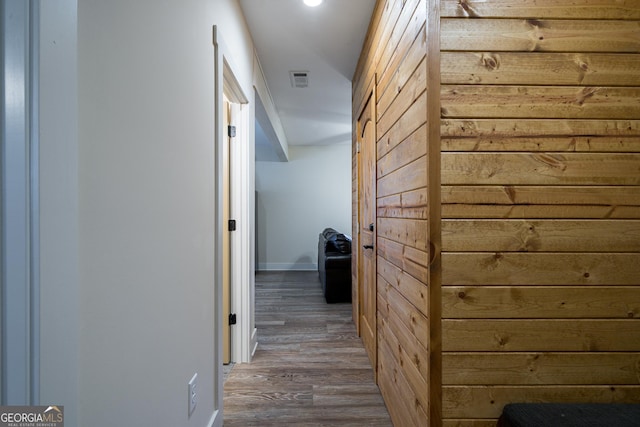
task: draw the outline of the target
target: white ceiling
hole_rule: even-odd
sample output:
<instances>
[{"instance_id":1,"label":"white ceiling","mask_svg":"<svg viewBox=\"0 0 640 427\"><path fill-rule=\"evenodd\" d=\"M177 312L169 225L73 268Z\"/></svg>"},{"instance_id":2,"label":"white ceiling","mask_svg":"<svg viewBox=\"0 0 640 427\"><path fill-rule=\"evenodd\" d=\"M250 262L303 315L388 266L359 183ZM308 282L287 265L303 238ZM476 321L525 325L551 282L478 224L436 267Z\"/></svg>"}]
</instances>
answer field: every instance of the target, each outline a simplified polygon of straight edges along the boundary
<instances>
[{"instance_id":1,"label":"white ceiling","mask_svg":"<svg viewBox=\"0 0 640 427\"><path fill-rule=\"evenodd\" d=\"M239 0L247 21L266 80L290 146L347 143L351 142L351 82L376 0L324 0L321 5L313 8L304 5L303 0ZM289 71L308 71L310 85L306 88L292 88ZM259 132L256 137L256 153L261 154L260 137Z\"/></svg>"}]
</instances>

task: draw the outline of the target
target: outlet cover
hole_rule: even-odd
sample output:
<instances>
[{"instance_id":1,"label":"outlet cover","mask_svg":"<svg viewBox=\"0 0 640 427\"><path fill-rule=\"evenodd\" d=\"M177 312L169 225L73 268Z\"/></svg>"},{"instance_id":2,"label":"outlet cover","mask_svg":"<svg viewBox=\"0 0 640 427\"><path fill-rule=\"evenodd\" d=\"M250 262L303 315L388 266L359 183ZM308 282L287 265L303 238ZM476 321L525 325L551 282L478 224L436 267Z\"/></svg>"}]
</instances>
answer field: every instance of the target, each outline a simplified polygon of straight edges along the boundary
<instances>
[{"instance_id":1,"label":"outlet cover","mask_svg":"<svg viewBox=\"0 0 640 427\"><path fill-rule=\"evenodd\" d=\"M188 384L188 415L191 416L197 404L198 396L197 391L198 393L197 386L197 372L191 379Z\"/></svg>"}]
</instances>

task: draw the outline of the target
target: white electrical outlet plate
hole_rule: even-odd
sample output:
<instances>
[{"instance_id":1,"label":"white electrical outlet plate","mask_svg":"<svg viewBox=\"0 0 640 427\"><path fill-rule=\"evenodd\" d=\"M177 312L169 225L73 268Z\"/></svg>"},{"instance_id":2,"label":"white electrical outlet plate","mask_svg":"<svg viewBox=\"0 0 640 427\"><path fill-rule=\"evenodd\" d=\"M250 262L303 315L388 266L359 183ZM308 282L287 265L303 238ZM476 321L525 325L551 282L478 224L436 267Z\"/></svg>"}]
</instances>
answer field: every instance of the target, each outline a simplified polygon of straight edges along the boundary
<instances>
[{"instance_id":1,"label":"white electrical outlet plate","mask_svg":"<svg viewBox=\"0 0 640 427\"><path fill-rule=\"evenodd\" d=\"M197 404L198 397L197 392L197 372L191 379L188 384L188 412L190 417L193 412Z\"/></svg>"}]
</instances>

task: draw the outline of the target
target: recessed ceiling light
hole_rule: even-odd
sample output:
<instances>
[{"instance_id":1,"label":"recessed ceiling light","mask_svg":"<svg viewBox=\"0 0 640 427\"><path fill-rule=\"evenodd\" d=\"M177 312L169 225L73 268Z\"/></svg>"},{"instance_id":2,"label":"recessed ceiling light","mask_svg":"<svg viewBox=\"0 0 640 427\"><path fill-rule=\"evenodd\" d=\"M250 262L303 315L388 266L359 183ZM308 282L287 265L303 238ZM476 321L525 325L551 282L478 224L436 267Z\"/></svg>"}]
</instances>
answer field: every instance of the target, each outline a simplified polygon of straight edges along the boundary
<instances>
[{"instance_id":1,"label":"recessed ceiling light","mask_svg":"<svg viewBox=\"0 0 640 427\"><path fill-rule=\"evenodd\" d=\"M315 7L321 4L323 0L304 0L304 2L307 6L311 7Z\"/></svg>"}]
</instances>

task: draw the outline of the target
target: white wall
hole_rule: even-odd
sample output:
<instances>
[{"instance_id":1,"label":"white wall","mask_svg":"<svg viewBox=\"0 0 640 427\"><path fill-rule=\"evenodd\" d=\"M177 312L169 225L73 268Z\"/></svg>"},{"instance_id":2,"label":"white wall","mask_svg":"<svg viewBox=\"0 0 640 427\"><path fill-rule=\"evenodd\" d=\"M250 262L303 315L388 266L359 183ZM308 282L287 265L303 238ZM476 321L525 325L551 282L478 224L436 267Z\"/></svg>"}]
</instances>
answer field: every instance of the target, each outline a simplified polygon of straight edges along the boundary
<instances>
[{"instance_id":1,"label":"white wall","mask_svg":"<svg viewBox=\"0 0 640 427\"><path fill-rule=\"evenodd\" d=\"M317 270L317 253L318 235L325 227L331 227L346 234L351 234L351 145L347 143L331 146L289 146L290 161L286 163L274 162L256 162L256 180L257 202L256 206L257 226L257 246L258 266L259 270Z\"/></svg>"},{"instance_id":2,"label":"white wall","mask_svg":"<svg viewBox=\"0 0 640 427\"><path fill-rule=\"evenodd\" d=\"M235 0L193 0L169 1L147 0L79 0L78 14L79 268L79 332L78 425L96 427L118 425L157 426L206 426L214 413L214 390L218 380L214 364L215 344L214 280L214 53L211 27L217 24L234 55L232 63L245 93L251 95L253 46ZM199 377L199 403L190 420L187 416L187 382L196 371Z\"/></svg>"}]
</instances>

